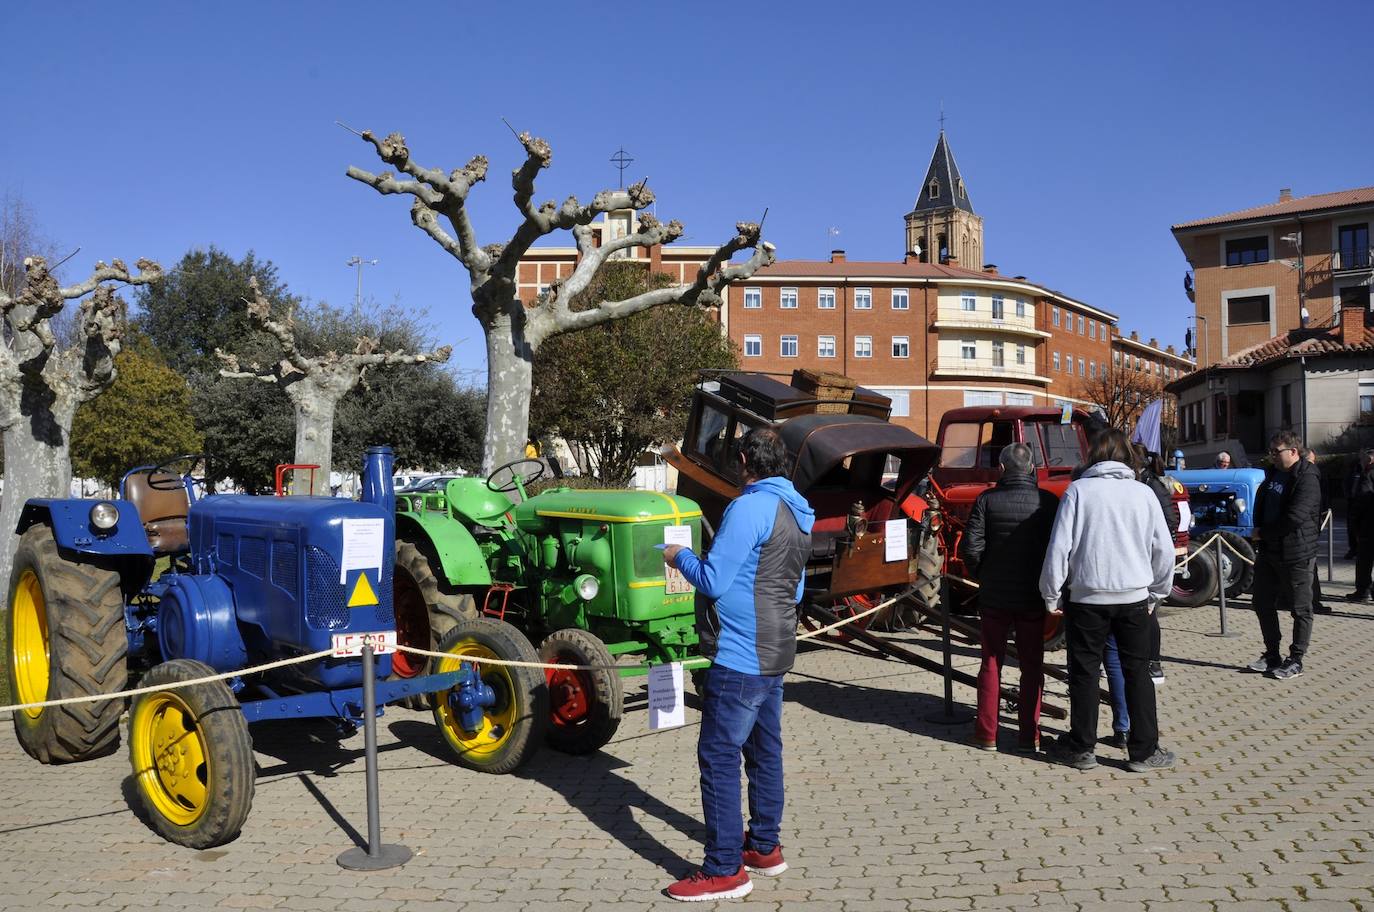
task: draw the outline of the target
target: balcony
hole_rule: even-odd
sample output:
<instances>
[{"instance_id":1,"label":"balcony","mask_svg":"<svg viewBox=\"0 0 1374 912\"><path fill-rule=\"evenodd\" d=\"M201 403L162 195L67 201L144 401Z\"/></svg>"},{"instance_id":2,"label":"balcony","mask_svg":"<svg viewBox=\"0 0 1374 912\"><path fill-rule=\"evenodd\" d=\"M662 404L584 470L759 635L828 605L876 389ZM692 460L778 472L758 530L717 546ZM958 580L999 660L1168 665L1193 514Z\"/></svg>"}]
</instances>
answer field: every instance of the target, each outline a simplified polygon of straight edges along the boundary
<instances>
[{"instance_id":1,"label":"balcony","mask_svg":"<svg viewBox=\"0 0 1374 912\"><path fill-rule=\"evenodd\" d=\"M1051 338L1051 333L1036 329L1031 317L1013 317L995 319L981 312L942 308L938 311L934 329L939 330L974 330L982 332L998 332L1032 338Z\"/></svg>"},{"instance_id":2,"label":"balcony","mask_svg":"<svg viewBox=\"0 0 1374 912\"><path fill-rule=\"evenodd\" d=\"M1342 247L1332 251L1330 268L1333 273L1348 273L1367 272L1374 268L1374 248L1366 247Z\"/></svg>"},{"instance_id":3,"label":"balcony","mask_svg":"<svg viewBox=\"0 0 1374 912\"><path fill-rule=\"evenodd\" d=\"M990 358L970 358L942 356L934 360L932 373L932 377L937 379L970 377L999 379L1026 383L1049 384L1052 378L1036 374L1033 363L1017 364L1004 359Z\"/></svg>"}]
</instances>

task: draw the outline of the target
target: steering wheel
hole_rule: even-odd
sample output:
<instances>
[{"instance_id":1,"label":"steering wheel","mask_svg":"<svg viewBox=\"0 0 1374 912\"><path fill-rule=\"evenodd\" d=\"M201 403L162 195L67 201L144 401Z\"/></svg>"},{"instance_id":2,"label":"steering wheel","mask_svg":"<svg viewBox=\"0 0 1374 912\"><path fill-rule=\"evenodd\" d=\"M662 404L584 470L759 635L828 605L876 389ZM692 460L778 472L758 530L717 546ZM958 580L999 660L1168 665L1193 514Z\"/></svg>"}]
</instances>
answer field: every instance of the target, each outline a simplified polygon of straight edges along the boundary
<instances>
[{"instance_id":1,"label":"steering wheel","mask_svg":"<svg viewBox=\"0 0 1374 912\"><path fill-rule=\"evenodd\" d=\"M159 463L150 469L148 484L153 490L168 491L182 490L185 480L189 479L193 485L200 485L207 493L210 489L210 455L205 453L179 455ZM203 471L200 476L193 475L193 471L199 464ZM172 467L185 464L185 471L172 471ZM166 477L170 475L176 476L176 480Z\"/></svg>"},{"instance_id":2,"label":"steering wheel","mask_svg":"<svg viewBox=\"0 0 1374 912\"><path fill-rule=\"evenodd\" d=\"M510 493L518 490L519 484L532 482L544 476L546 467L544 463L536 459L522 458L507 463L496 468L486 479L486 485L489 490L500 493ZM533 473L527 476L520 475L514 471L515 467L522 466L528 464L532 465L536 468ZM508 471L511 479L504 485L498 486L493 483L503 471Z\"/></svg>"}]
</instances>

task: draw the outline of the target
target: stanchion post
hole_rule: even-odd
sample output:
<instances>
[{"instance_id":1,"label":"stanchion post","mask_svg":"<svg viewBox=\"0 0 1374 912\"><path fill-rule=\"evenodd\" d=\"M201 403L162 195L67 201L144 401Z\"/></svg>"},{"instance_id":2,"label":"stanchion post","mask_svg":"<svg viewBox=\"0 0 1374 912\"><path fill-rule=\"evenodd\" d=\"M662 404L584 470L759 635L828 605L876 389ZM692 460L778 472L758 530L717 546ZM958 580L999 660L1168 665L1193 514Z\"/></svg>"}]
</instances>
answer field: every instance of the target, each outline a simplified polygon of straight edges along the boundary
<instances>
[{"instance_id":1,"label":"stanchion post","mask_svg":"<svg viewBox=\"0 0 1374 912\"><path fill-rule=\"evenodd\" d=\"M1218 578L1219 602L1219 618L1220 628L1219 632L1207 635L1216 637L1231 638L1238 635L1228 631L1227 624L1226 604L1227 592L1227 580L1222 569L1223 541L1220 535L1215 535L1214 540L1216 544L1216 562ZM1234 559L1239 560L1238 555Z\"/></svg>"},{"instance_id":2,"label":"stanchion post","mask_svg":"<svg viewBox=\"0 0 1374 912\"><path fill-rule=\"evenodd\" d=\"M338 856L337 863L346 870L371 871L387 869L405 864L412 858L412 852L403 845L381 843L380 830L379 790L377 770L375 669L375 656L371 643L362 647L363 677L363 714L367 816L367 847L352 847Z\"/></svg>"},{"instance_id":3,"label":"stanchion post","mask_svg":"<svg viewBox=\"0 0 1374 912\"><path fill-rule=\"evenodd\" d=\"M1326 517L1327 533L1327 582L1334 582L1334 518L1332 510L1328 509Z\"/></svg>"},{"instance_id":4,"label":"stanchion post","mask_svg":"<svg viewBox=\"0 0 1374 912\"><path fill-rule=\"evenodd\" d=\"M951 593L948 575L942 575L940 588L941 610L941 632L943 659L944 696L942 710L926 717L927 721L949 725L967 722L973 718L973 713L967 710L956 711L953 698L952 652L950 622L950 615L952 610Z\"/></svg>"}]
</instances>

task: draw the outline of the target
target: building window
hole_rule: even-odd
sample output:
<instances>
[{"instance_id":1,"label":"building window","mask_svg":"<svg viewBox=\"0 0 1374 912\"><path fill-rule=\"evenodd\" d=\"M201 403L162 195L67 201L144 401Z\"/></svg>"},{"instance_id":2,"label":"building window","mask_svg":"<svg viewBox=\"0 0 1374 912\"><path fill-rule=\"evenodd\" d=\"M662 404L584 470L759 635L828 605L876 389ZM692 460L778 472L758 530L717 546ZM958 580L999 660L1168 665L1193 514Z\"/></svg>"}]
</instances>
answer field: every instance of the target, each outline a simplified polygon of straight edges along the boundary
<instances>
[{"instance_id":1,"label":"building window","mask_svg":"<svg viewBox=\"0 0 1374 912\"><path fill-rule=\"evenodd\" d=\"M1078 332L1079 335L1085 335L1085 320L1084 316L1080 314L1077 318Z\"/></svg>"},{"instance_id":2,"label":"building window","mask_svg":"<svg viewBox=\"0 0 1374 912\"><path fill-rule=\"evenodd\" d=\"M868 288L855 288L854 306L856 310L861 309L868 310L872 309L872 291Z\"/></svg>"},{"instance_id":3,"label":"building window","mask_svg":"<svg viewBox=\"0 0 1374 912\"><path fill-rule=\"evenodd\" d=\"M795 335L783 335L780 341L780 353L781 357L794 358L798 356L798 337Z\"/></svg>"},{"instance_id":4,"label":"building window","mask_svg":"<svg viewBox=\"0 0 1374 912\"><path fill-rule=\"evenodd\" d=\"M1338 227L1338 268L1347 269L1365 269L1371 265L1371 250L1369 240L1369 226L1365 224L1358 224Z\"/></svg>"},{"instance_id":5,"label":"building window","mask_svg":"<svg viewBox=\"0 0 1374 912\"><path fill-rule=\"evenodd\" d=\"M1018 344L1016 354L1016 364L1021 365L1026 365L1026 346Z\"/></svg>"},{"instance_id":6,"label":"building window","mask_svg":"<svg viewBox=\"0 0 1374 912\"><path fill-rule=\"evenodd\" d=\"M974 360L976 357L976 342L972 340L961 340L961 357L965 360Z\"/></svg>"},{"instance_id":7,"label":"building window","mask_svg":"<svg viewBox=\"0 0 1374 912\"><path fill-rule=\"evenodd\" d=\"M1090 339L1096 340L1096 322L1092 320L1088 320L1088 333Z\"/></svg>"},{"instance_id":8,"label":"building window","mask_svg":"<svg viewBox=\"0 0 1374 912\"><path fill-rule=\"evenodd\" d=\"M892 339L892 357L897 358L908 358L910 354L909 336L894 336Z\"/></svg>"},{"instance_id":9,"label":"building window","mask_svg":"<svg viewBox=\"0 0 1374 912\"><path fill-rule=\"evenodd\" d=\"M1267 235L1255 237L1227 240L1225 244L1226 254L1226 266L1238 266L1269 262L1269 248Z\"/></svg>"},{"instance_id":10,"label":"building window","mask_svg":"<svg viewBox=\"0 0 1374 912\"><path fill-rule=\"evenodd\" d=\"M1056 306L1052 306L1051 311L1052 321L1052 325L1056 327L1060 327L1060 309Z\"/></svg>"},{"instance_id":11,"label":"building window","mask_svg":"<svg viewBox=\"0 0 1374 912\"><path fill-rule=\"evenodd\" d=\"M1025 393L1015 393L1009 392L1005 394L1005 404L1009 406L1034 406L1034 398L1033 394Z\"/></svg>"},{"instance_id":12,"label":"building window","mask_svg":"<svg viewBox=\"0 0 1374 912\"><path fill-rule=\"evenodd\" d=\"M1121 356L1119 351L1113 351L1112 356L1112 361L1114 365L1119 367L1121 362Z\"/></svg>"},{"instance_id":13,"label":"building window","mask_svg":"<svg viewBox=\"0 0 1374 912\"><path fill-rule=\"evenodd\" d=\"M873 391L891 400L891 408L890 417L910 417L910 389L874 388Z\"/></svg>"},{"instance_id":14,"label":"building window","mask_svg":"<svg viewBox=\"0 0 1374 912\"><path fill-rule=\"evenodd\" d=\"M1005 363L1004 360L1004 343L999 340L992 342L992 363L994 367L1003 367Z\"/></svg>"},{"instance_id":15,"label":"building window","mask_svg":"<svg viewBox=\"0 0 1374 912\"><path fill-rule=\"evenodd\" d=\"M939 184L937 180L932 179L928 186L928 199L933 200L939 198Z\"/></svg>"},{"instance_id":16,"label":"building window","mask_svg":"<svg viewBox=\"0 0 1374 912\"><path fill-rule=\"evenodd\" d=\"M1027 316L1027 312L1026 301L1022 299L1015 299L1015 316L1019 318L1023 318Z\"/></svg>"},{"instance_id":17,"label":"building window","mask_svg":"<svg viewBox=\"0 0 1374 912\"><path fill-rule=\"evenodd\" d=\"M909 310L909 293L907 289L894 289L892 292L892 309L897 310Z\"/></svg>"},{"instance_id":18,"label":"building window","mask_svg":"<svg viewBox=\"0 0 1374 912\"><path fill-rule=\"evenodd\" d=\"M1257 295L1229 299L1226 303L1228 325L1236 325L1266 323L1270 323L1270 299L1268 295Z\"/></svg>"},{"instance_id":19,"label":"building window","mask_svg":"<svg viewBox=\"0 0 1374 912\"><path fill-rule=\"evenodd\" d=\"M818 309L835 309L836 305L836 298L835 289L831 288L822 288L818 290Z\"/></svg>"},{"instance_id":20,"label":"building window","mask_svg":"<svg viewBox=\"0 0 1374 912\"><path fill-rule=\"evenodd\" d=\"M961 307L964 312L972 312L976 311L976 298L973 292L964 292L961 296Z\"/></svg>"},{"instance_id":21,"label":"building window","mask_svg":"<svg viewBox=\"0 0 1374 912\"><path fill-rule=\"evenodd\" d=\"M744 291L744 309L758 309L762 307L762 293L760 288L746 288Z\"/></svg>"},{"instance_id":22,"label":"building window","mask_svg":"<svg viewBox=\"0 0 1374 912\"><path fill-rule=\"evenodd\" d=\"M798 292L796 288L782 288L780 298L780 307L783 309L796 309L798 306Z\"/></svg>"},{"instance_id":23,"label":"building window","mask_svg":"<svg viewBox=\"0 0 1374 912\"><path fill-rule=\"evenodd\" d=\"M1004 404L1003 393L995 392L972 390L964 390L964 406L996 406ZM984 428L986 433L986 424Z\"/></svg>"},{"instance_id":24,"label":"building window","mask_svg":"<svg viewBox=\"0 0 1374 912\"><path fill-rule=\"evenodd\" d=\"M1359 418L1360 423L1365 424L1374 423L1374 380L1360 380L1358 388Z\"/></svg>"},{"instance_id":25,"label":"building window","mask_svg":"<svg viewBox=\"0 0 1374 912\"><path fill-rule=\"evenodd\" d=\"M992 319L997 320L1003 320L1005 316L1004 298L999 295L993 295L991 305Z\"/></svg>"},{"instance_id":26,"label":"building window","mask_svg":"<svg viewBox=\"0 0 1374 912\"><path fill-rule=\"evenodd\" d=\"M1089 360L1089 379L1095 380L1097 376L1097 366L1095 360Z\"/></svg>"},{"instance_id":27,"label":"building window","mask_svg":"<svg viewBox=\"0 0 1374 912\"><path fill-rule=\"evenodd\" d=\"M818 344L817 355L821 358L836 358L836 338L832 335L822 335L818 337Z\"/></svg>"},{"instance_id":28,"label":"building window","mask_svg":"<svg viewBox=\"0 0 1374 912\"><path fill-rule=\"evenodd\" d=\"M1056 351L1052 355L1053 369L1058 373L1061 369L1060 352Z\"/></svg>"},{"instance_id":29,"label":"building window","mask_svg":"<svg viewBox=\"0 0 1374 912\"><path fill-rule=\"evenodd\" d=\"M761 335L744 335L744 355L747 357L759 357L762 353L762 339Z\"/></svg>"},{"instance_id":30,"label":"building window","mask_svg":"<svg viewBox=\"0 0 1374 912\"><path fill-rule=\"evenodd\" d=\"M1086 376L1085 359L1079 357L1078 362L1078 374L1081 378Z\"/></svg>"},{"instance_id":31,"label":"building window","mask_svg":"<svg viewBox=\"0 0 1374 912\"><path fill-rule=\"evenodd\" d=\"M854 340L854 358L872 358L872 336L856 336Z\"/></svg>"}]
</instances>

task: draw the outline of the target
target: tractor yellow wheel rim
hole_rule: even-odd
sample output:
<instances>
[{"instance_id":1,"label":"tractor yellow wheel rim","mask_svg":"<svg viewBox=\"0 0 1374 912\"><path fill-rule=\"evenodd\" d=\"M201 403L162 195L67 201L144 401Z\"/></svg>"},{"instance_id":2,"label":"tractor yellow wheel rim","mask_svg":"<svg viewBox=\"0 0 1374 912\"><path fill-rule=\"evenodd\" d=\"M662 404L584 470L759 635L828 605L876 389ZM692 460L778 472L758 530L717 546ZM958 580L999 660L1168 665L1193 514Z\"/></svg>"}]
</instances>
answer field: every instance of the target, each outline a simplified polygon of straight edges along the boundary
<instances>
[{"instance_id":1,"label":"tractor yellow wheel rim","mask_svg":"<svg viewBox=\"0 0 1374 912\"><path fill-rule=\"evenodd\" d=\"M37 575L30 569L25 569L19 580L12 609L13 614L12 673L20 703L41 702L47 700L50 681L50 642L45 600ZM23 710L24 715L32 719L38 719L44 711L40 707Z\"/></svg>"},{"instance_id":2,"label":"tractor yellow wheel rim","mask_svg":"<svg viewBox=\"0 0 1374 912\"><path fill-rule=\"evenodd\" d=\"M450 706L448 690L436 695L441 730L448 741L461 755L475 759L485 759L501 752L511 736L519 711L516 698L516 689L508 667L481 664L478 669L483 681L495 691L497 704L484 710L481 724L476 732L466 732L459 723L459 714ZM492 650L474 641L466 641L454 645L449 651L454 658L439 659L437 672L441 673L459 670L462 656L500 659Z\"/></svg>"},{"instance_id":3,"label":"tractor yellow wheel rim","mask_svg":"<svg viewBox=\"0 0 1374 912\"><path fill-rule=\"evenodd\" d=\"M173 692L151 694L139 702L130 724L131 749L139 788L155 812L176 825L187 826L196 822L205 811L208 801L211 770L207 742L203 728L188 705Z\"/></svg>"}]
</instances>

